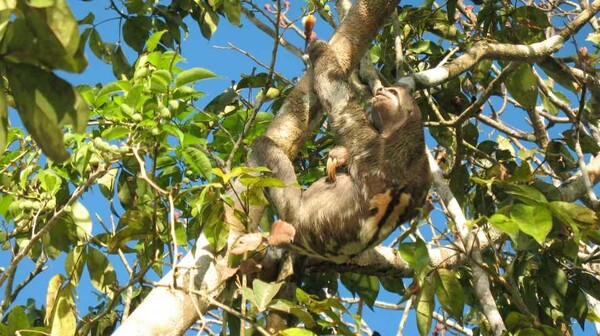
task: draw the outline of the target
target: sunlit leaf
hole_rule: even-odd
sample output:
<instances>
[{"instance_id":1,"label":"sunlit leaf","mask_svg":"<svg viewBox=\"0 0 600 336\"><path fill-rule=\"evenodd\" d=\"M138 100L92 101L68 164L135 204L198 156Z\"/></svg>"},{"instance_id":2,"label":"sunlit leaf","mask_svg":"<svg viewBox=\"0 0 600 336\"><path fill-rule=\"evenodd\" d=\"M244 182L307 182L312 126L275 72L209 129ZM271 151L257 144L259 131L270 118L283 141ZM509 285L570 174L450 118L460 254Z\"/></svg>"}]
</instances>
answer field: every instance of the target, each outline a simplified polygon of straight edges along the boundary
<instances>
[{"instance_id":1,"label":"sunlit leaf","mask_svg":"<svg viewBox=\"0 0 600 336\"><path fill-rule=\"evenodd\" d=\"M92 224L90 215L88 211L84 205L79 202L74 202L71 207L71 212L70 214L73 221L77 226L81 238L86 239L91 238L92 230Z\"/></svg>"},{"instance_id":2,"label":"sunlit leaf","mask_svg":"<svg viewBox=\"0 0 600 336\"><path fill-rule=\"evenodd\" d=\"M52 329L51 336L75 335L77 319L75 312L75 304L72 292L73 288L71 286L67 285L60 290L57 296L56 302L56 306L54 310L54 315L52 323Z\"/></svg>"},{"instance_id":3,"label":"sunlit leaf","mask_svg":"<svg viewBox=\"0 0 600 336\"><path fill-rule=\"evenodd\" d=\"M175 87L180 87L186 84L205 79L213 78L217 76L211 71L207 69L196 67L197 68L192 68L179 73L175 79Z\"/></svg>"},{"instance_id":4,"label":"sunlit leaf","mask_svg":"<svg viewBox=\"0 0 600 336\"><path fill-rule=\"evenodd\" d=\"M9 335L16 335L18 331L27 330L29 326L29 322L24 310L22 306L17 305L9 312L7 320Z\"/></svg>"},{"instance_id":5,"label":"sunlit leaf","mask_svg":"<svg viewBox=\"0 0 600 336\"><path fill-rule=\"evenodd\" d=\"M63 284L66 279L63 275L59 273L54 276L49 280L47 288L46 299L46 310L44 320L44 324L49 325L52 317L52 313L54 309L54 305L58 296L59 291Z\"/></svg>"},{"instance_id":6,"label":"sunlit leaf","mask_svg":"<svg viewBox=\"0 0 600 336\"><path fill-rule=\"evenodd\" d=\"M309 330L298 328L289 328L278 332L281 334L285 336L315 336L318 335Z\"/></svg>"},{"instance_id":7,"label":"sunlit leaf","mask_svg":"<svg viewBox=\"0 0 600 336\"><path fill-rule=\"evenodd\" d=\"M156 48L162 37L167 31L168 30L162 30L152 34L147 40L146 43L146 49L148 52L152 52L156 50Z\"/></svg>"},{"instance_id":8,"label":"sunlit leaf","mask_svg":"<svg viewBox=\"0 0 600 336\"><path fill-rule=\"evenodd\" d=\"M430 259L427 248L425 244L422 239L417 239L416 243L404 243L400 245L400 252L403 260L407 262L415 268L415 272L420 275L419 280L425 275L429 268Z\"/></svg>"},{"instance_id":9,"label":"sunlit leaf","mask_svg":"<svg viewBox=\"0 0 600 336\"><path fill-rule=\"evenodd\" d=\"M189 166L194 172L199 173L207 180L211 175L212 167L210 161L206 155L202 151L195 147L186 147L182 153L186 161Z\"/></svg>"},{"instance_id":10,"label":"sunlit leaf","mask_svg":"<svg viewBox=\"0 0 600 336\"><path fill-rule=\"evenodd\" d=\"M517 223L506 216L502 214L495 214L489 218L490 224L497 229L509 235L513 241L517 241L519 231L519 227Z\"/></svg>"},{"instance_id":11,"label":"sunlit leaf","mask_svg":"<svg viewBox=\"0 0 600 336\"><path fill-rule=\"evenodd\" d=\"M255 303L260 313L266 310L268 305L273 299L283 284L284 283L279 282L273 283L267 283L257 279L252 282L255 301Z\"/></svg>"},{"instance_id":12,"label":"sunlit leaf","mask_svg":"<svg viewBox=\"0 0 600 336\"><path fill-rule=\"evenodd\" d=\"M521 231L531 236L542 246L548 234L552 228L552 218L550 210L543 204L533 206L522 204L515 204L510 212L511 219L517 223Z\"/></svg>"}]
</instances>

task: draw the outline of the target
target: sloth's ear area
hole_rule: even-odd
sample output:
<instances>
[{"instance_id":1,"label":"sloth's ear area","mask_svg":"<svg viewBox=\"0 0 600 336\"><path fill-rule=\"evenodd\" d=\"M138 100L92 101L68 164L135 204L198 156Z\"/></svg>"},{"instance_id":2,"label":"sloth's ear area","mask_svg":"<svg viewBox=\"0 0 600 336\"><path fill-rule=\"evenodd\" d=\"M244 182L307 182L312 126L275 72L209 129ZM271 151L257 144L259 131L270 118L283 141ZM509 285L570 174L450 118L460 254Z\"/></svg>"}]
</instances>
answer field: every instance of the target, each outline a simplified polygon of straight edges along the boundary
<instances>
[{"instance_id":1,"label":"sloth's ear area","mask_svg":"<svg viewBox=\"0 0 600 336\"><path fill-rule=\"evenodd\" d=\"M318 58L330 48L329 44L325 41L321 40L315 40L310 43L308 49L308 54L311 61L311 62L315 62Z\"/></svg>"}]
</instances>

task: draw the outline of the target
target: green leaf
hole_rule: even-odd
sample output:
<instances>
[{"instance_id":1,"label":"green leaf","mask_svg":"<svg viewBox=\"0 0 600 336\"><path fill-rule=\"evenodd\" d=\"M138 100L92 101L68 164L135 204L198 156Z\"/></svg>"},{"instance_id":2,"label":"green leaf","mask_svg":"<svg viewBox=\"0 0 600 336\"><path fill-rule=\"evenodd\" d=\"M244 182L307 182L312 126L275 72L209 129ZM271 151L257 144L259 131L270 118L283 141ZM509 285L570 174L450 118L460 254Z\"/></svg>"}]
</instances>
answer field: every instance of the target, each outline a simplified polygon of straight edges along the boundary
<instances>
[{"instance_id":1,"label":"green leaf","mask_svg":"<svg viewBox=\"0 0 600 336\"><path fill-rule=\"evenodd\" d=\"M62 183L62 179L54 170L50 169L46 169L39 172L37 176L43 190L47 192L51 195L55 195L61 187Z\"/></svg>"},{"instance_id":2,"label":"green leaf","mask_svg":"<svg viewBox=\"0 0 600 336\"><path fill-rule=\"evenodd\" d=\"M515 243L518 237L519 232L519 228L517 223L506 216L502 214L493 214L489 219L490 224L497 229L504 233L508 234Z\"/></svg>"},{"instance_id":3,"label":"green leaf","mask_svg":"<svg viewBox=\"0 0 600 336\"><path fill-rule=\"evenodd\" d=\"M548 234L549 234L552 228L552 218L551 213L547 206L542 204L533 206L522 204L515 204L512 208L510 212L511 219L517 223L521 231L531 236L542 246Z\"/></svg>"},{"instance_id":4,"label":"green leaf","mask_svg":"<svg viewBox=\"0 0 600 336\"><path fill-rule=\"evenodd\" d=\"M297 328L290 328L280 331L280 334L284 336L314 336L318 335L309 330Z\"/></svg>"},{"instance_id":5,"label":"green leaf","mask_svg":"<svg viewBox=\"0 0 600 336\"><path fill-rule=\"evenodd\" d=\"M567 66L561 61L549 56L544 58L541 62L538 62L538 64L545 73L559 84L565 88L573 92L577 93L579 90L579 86L576 82L575 78L567 71Z\"/></svg>"},{"instance_id":6,"label":"green leaf","mask_svg":"<svg viewBox=\"0 0 600 336\"><path fill-rule=\"evenodd\" d=\"M456 5L458 1L459 0L449 0L447 3L447 18L449 22L454 23L456 20L455 16L456 10Z\"/></svg>"},{"instance_id":7,"label":"green leaf","mask_svg":"<svg viewBox=\"0 0 600 336\"><path fill-rule=\"evenodd\" d=\"M74 289L70 284L62 288L58 293L56 301L52 323L52 329L51 336L75 335L76 329L77 318L75 314L75 304L72 292Z\"/></svg>"},{"instance_id":8,"label":"green leaf","mask_svg":"<svg viewBox=\"0 0 600 336\"><path fill-rule=\"evenodd\" d=\"M6 149L7 144L8 128L8 111L7 106L8 108L7 98L4 86L1 82L0 84L0 155L2 155Z\"/></svg>"},{"instance_id":9,"label":"green leaf","mask_svg":"<svg viewBox=\"0 0 600 336\"><path fill-rule=\"evenodd\" d=\"M205 179L209 179L212 171L212 167L210 161L207 157L202 151L195 147L186 147L182 153L182 154L190 168L196 173L200 173Z\"/></svg>"},{"instance_id":10,"label":"green leaf","mask_svg":"<svg viewBox=\"0 0 600 336\"><path fill-rule=\"evenodd\" d=\"M312 315L298 306L298 305L286 300L280 299L275 299L269 306L269 310L276 310L291 314L303 322L306 328L313 328L317 325Z\"/></svg>"},{"instance_id":11,"label":"green leaf","mask_svg":"<svg viewBox=\"0 0 600 336\"><path fill-rule=\"evenodd\" d=\"M55 4L55 0L28 0L27 3L27 5L32 7L39 8L43 8L52 6Z\"/></svg>"},{"instance_id":12,"label":"green leaf","mask_svg":"<svg viewBox=\"0 0 600 336\"><path fill-rule=\"evenodd\" d=\"M548 19L547 13L536 7L530 6L522 6L515 9L513 16L519 21L530 29L533 28L541 30L546 28L550 26L550 23Z\"/></svg>"},{"instance_id":13,"label":"green leaf","mask_svg":"<svg viewBox=\"0 0 600 336\"><path fill-rule=\"evenodd\" d=\"M531 168L528 162L526 161L522 161L522 164L516 168L514 173L510 178L510 182L516 183L521 182L530 182L533 177L533 173Z\"/></svg>"},{"instance_id":14,"label":"green leaf","mask_svg":"<svg viewBox=\"0 0 600 336\"><path fill-rule=\"evenodd\" d=\"M118 171L117 167L109 170L101 177L96 181L99 187L101 192L107 199L111 200L114 194L115 182Z\"/></svg>"},{"instance_id":15,"label":"green leaf","mask_svg":"<svg viewBox=\"0 0 600 336\"><path fill-rule=\"evenodd\" d=\"M146 49L148 52L152 52L156 50L156 48L162 37L167 31L168 30L162 30L152 34L147 40L146 43Z\"/></svg>"},{"instance_id":16,"label":"green leaf","mask_svg":"<svg viewBox=\"0 0 600 336\"><path fill-rule=\"evenodd\" d=\"M116 139L121 139L123 138L132 132L133 131L129 128L122 127L118 126L114 126L106 129L102 132L102 138L107 141L113 140Z\"/></svg>"},{"instance_id":17,"label":"green leaf","mask_svg":"<svg viewBox=\"0 0 600 336\"><path fill-rule=\"evenodd\" d=\"M435 306L434 298L435 288L433 284L429 281L424 281L420 292L418 296L416 301L417 325L420 335L423 336L427 335L431 327L433 310Z\"/></svg>"},{"instance_id":18,"label":"green leaf","mask_svg":"<svg viewBox=\"0 0 600 336\"><path fill-rule=\"evenodd\" d=\"M402 295L404 295L406 292L403 282L401 278L379 276L379 279L380 283L385 290L392 293L396 293Z\"/></svg>"},{"instance_id":19,"label":"green leaf","mask_svg":"<svg viewBox=\"0 0 600 336\"><path fill-rule=\"evenodd\" d=\"M116 48L112 52L111 62L114 76L118 79L122 80L126 79L131 78L133 73L132 68L127 60L122 48L120 45L116 45Z\"/></svg>"},{"instance_id":20,"label":"green leaf","mask_svg":"<svg viewBox=\"0 0 600 336\"><path fill-rule=\"evenodd\" d=\"M206 39L210 39L217 29L219 18L217 14L207 5L202 2L200 2L202 8L200 14L196 19L200 27L201 33Z\"/></svg>"},{"instance_id":21,"label":"green leaf","mask_svg":"<svg viewBox=\"0 0 600 336\"><path fill-rule=\"evenodd\" d=\"M270 283L264 282L256 278L253 282L254 303L259 311L260 312L264 312L273 299L280 289L283 284L282 282Z\"/></svg>"},{"instance_id":22,"label":"green leaf","mask_svg":"<svg viewBox=\"0 0 600 336\"><path fill-rule=\"evenodd\" d=\"M116 273L113 267L104 253L92 247L88 247L87 266L92 285L98 290L104 293L108 293L111 292L110 287L118 284L116 277Z\"/></svg>"},{"instance_id":23,"label":"green leaf","mask_svg":"<svg viewBox=\"0 0 600 336\"><path fill-rule=\"evenodd\" d=\"M34 139L48 157L57 162L62 162L69 158L69 153L64 149L63 136L61 127L67 124L73 124L75 131L82 132L86 129L88 114L88 108L79 93L67 82L52 73L33 66L22 64L12 64L6 69L15 102L23 123Z\"/></svg>"},{"instance_id":24,"label":"green leaf","mask_svg":"<svg viewBox=\"0 0 600 336\"><path fill-rule=\"evenodd\" d=\"M577 269L574 276L573 280L579 287L597 300L600 300L600 281L596 276L596 275L580 269Z\"/></svg>"},{"instance_id":25,"label":"green leaf","mask_svg":"<svg viewBox=\"0 0 600 336\"><path fill-rule=\"evenodd\" d=\"M439 54L441 50L439 46L431 41L427 40L421 40L410 45L408 49L412 52L416 54L426 54L428 55Z\"/></svg>"},{"instance_id":26,"label":"green leaf","mask_svg":"<svg viewBox=\"0 0 600 336\"><path fill-rule=\"evenodd\" d=\"M8 335L16 335L18 330L19 331L28 329L30 325L28 321L27 315L26 315L23 306L15 306L11 311L8 316L8 322L7 320L8 327L8 331L9 331Z\"/></svg>"},{"instance_id":27,"label":"green leaf","mask_svg":"<svg viewBox=\"0 0 600 336\"><path fill-rule=\"evenodd\" d=\"M463 315L463 309L465 301L465 295L462 286L457 277L457 273L446 269L438 269L436 273L439 281L436 287L436 293L443 309L448 312L451 316L457 320L461 319Z\"/></svg>"},{"instance_id":28,"label":"green leaf","mask_svg":"<svg viewBox=\"0 0 600 336\"><path fill-rule=\"evenodd\" d=\"M93 25L95 19L95 15L91 12L90 12L82 19L77 21L80 26L83 25Z\"/></svg>"},{"instance_id":29,"label":"green leaf","mask_svg":"<svg viewBox=\"0 0 600 336\"><path fill-rule=\"evenodd\" d=\"M108 64L112 61L113 48L109 47L108 45L104 43L100 35L96 29L92 29L89 36L88 44L93 54L99 59Z\"/></svg>"},{"instance_id":30,"label":"green leaf","mask_svg":"<svg viewBox=\"0 0 600 336\"><path fill-rule=\"evenodd\" d=\"M240 177L239 182L243 185L247 187L255 188L260 187L260 188L281 187L285 187L285 183L278 178L262 176L249 176L243 175L245 176Z\"/></svg>"},{"instance_id":31,"label":"green leaf","mask_svg":"<svg viewBox=\"0 0 600 336\"><path fill-rule=\"evenodd\" d=\"M520 185L516 184L498 181L494 183L503 189L507 193L511 195L520 201L529 205L536 205L541 203L546 204L547 200L543 193L532 187L524 185Z\"/></svg>"},{"instance_id":32,"label":"green leaf","mask_svg":"<svg viewBox=\"0 0 600 336\"><path fill-rule=\"evenodd\" d=\"M67 254L64 266L66 275L67 275L70 282L76 287L82 274L84 266L86 262L86 255L84 252L85 250L84 246L76 246Z\"/></svg>"},{"instance_id":33,"label":"green leaf","mask_svg":"<svg viewBox=\"0 0 600 336\"><path fill-rule=\"evenodd\" d=\"M376 299L379 292L380 286L379 281L376 276L373 276L350 272L346 272L341 274L340 279L342 283L350 292L358 294L361 299L372 309Z\"/></svg>"},{"instance_id":34,"label":"green leaf","mask_svg":"<svg viewBox=\"0 0 600 336\"><path fill-rule=\"evenodd\" d=\"M79 202L72 203L70 215L73 221L77 225L79 236L83 239L89 239L92 235L92 222L88 210Z\"/></svg>"},{"instance_id":35,"label":"green leaf","mask_svg":"<svg viewBox=\"0 0 600 336\"><path fill-rule=\"evenodd\" d=\"M165 70L157 70L152 74L151 79L151 90L161 93L166 93L168 89L172 79L170 71Z\"/></svg>"},{"instance_id":36,"label":"green leaf","mask_svg":"<svg viewBox=\"0 0 600 336\"><path fill-rule=\"evenodd\" d=\"M526 328L519 330L516 334L516 336L545 336L545 335L542 331L532 328Z\"/></svg>"},{"instance_id":37,"label":"green leaf","mask_svg":"<svg viewBox=\"0 0 600 336\"><path fill-rule=\"evenodd\" d=\"M563 143L558 141L552 141L547 145L545 156L552 170L558 173L566 172L576 168L577 166L577 162Z\"/></svg>"},{"instance_id":38,"label":"green leaf","mask_svg":"<svg viewBox=\"0 0 600 336\"><path fill-rule=\"evenodd\" d=\"M228 234L229 234L230 225L222 220L224 210L221 202L216 206L210 206L208 213L203 219L203 232L210 244L214 247L216 251L220 251L224 248L227 243Z\"/></svg>"},{"instance_id":39,"label":"green leaf","mask_svg":"<svg viewBox=\"0 0 600 336\"><path fill-rule=\"evenodd\" d=\"M52 5L41 8L25 5L25 2L19 2L19 8L23 11L24 19L24 25L16 24L17 34L8 42L10 47L8 48L15 57L10 57L14 61L37 59L53 68L58 68L73 72L81 72L88 65L84 55L79 53L80 44L78 24L65 0L55 0ZM29 63L36 64L30 61Z\"/></svg>"},{"instance_id":40,"label":"green leaf","mask_svg":"<svg viewBox=\"0 0 600 336\"><path fill-rule=\"evenodd\" d=\"M553 307L564 307L566 303L566 296L568 289L568 280L566 275L559 265L550 258L544 258L539 270L538 287Z\"/></svg>"},{"instance_id":41,"label":"green leaf","mask_svg":"<svg viewBox=\"0 0 600 336\"><path fill-rule=\"evenodd\" d=\"M143 16L134 16L126 19L122 27L123 37L125 41L131 48L139 53L142 53L147 39L149 34L148 31L152 26L151 19L147 17Z\"/></svg>"},{"instance_id":42,"label":"green leaf","mask_svg":"<svg viewBox=\"0 0 600 336\"><path fill-rule=\"evenodd\" d=\"M125 244L129 241L134 240L142 240L149 239L153 236L154 232L151 226L144 224L152 222L152 219L147 212L135 209L128 209L121 217L117 226L118 230L108 243L108 249L110 253L116 252L118 248L124 249L126 248Z\"/></svg>"},{"instance_id":43,"label":"green leaf","mask_svg":"<svg viewBox=\"0 0 600 336\"><path fill-rule=\"evenodd\" d=\"M227 18L232 24L236 26L240 26L241 6L241 1L239 0L224 0L223 2L225 14Z\"/></svg>"},{"instance_id":44,"label":"green leaf","mask_svg":"<svg viewBox=\"0 0 600 336\"><path fill-rule=\"evenodd\" d=\"M430 258L428 252L426 244L419 237L415 243L404 243L400 245L400 251L402 259L409 263L410 265L414 267L416 273L420 275L419 280L426 274L429 269Z\"/></svg>"},{"instance_id":45,"label":"green leaf","mask_svg":"<svg viewBox=\"0 0 600 336\"><path fill-rule=\"evenodd\" d=\"M210 70L198 67L187 69L178 74L175 80L175 87L179 88L180 87L186 84L209 78L213 78L217 76Z\"/></svg>"},{"instance_id":46,"label":"green leaf","mask_svg":"<svg viewBox=\"0 0 600 336\"><path fill-rule=\"evenodd\" d=\"M596 213L592 210L578 204L559 201L549 202L549 208L554 216L559 219L564 223L568 225L577 233L580 229L592 229L598 225L598 219Z\"/></svg>"},{"instance_id":47,"label":"green leaf","mask_svg":"<svg viewBox=\"0 0 600 336\"><path fill-rule=\"evenodd\" d=\"M532 65L524 63L519 66L516 70L509 74L505 83L507 89L512 96L526 109L531 109L535 107L537 101L538 89L537 82L533 72Z\"/></svg>"},{"instance_id":48,"label":"green leaf","mask_svg":"<svg viewBox=\"0 0 600 336\"><path fill-rule=\"evenodd\" d=\"M567 292L565 296L569 302L565 307L565 317L572 317L576 319L582 329L584 329L585 322L588 311L586 296L585 295L578 286L572 283L569 283Z\"/></svg>"}]
</instances>

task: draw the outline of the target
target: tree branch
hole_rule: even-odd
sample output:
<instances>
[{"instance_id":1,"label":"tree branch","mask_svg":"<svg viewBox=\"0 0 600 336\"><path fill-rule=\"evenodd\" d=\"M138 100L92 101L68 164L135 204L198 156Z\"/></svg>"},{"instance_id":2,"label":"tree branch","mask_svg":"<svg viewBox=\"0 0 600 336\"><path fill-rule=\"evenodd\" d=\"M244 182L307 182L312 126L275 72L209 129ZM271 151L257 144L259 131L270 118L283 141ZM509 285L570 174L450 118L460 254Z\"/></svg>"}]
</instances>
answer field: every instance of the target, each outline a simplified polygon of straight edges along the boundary
<instances>
[{"instance_id":1,"label":"tree branch","mask_svg":"<svg viewBox=\"0 0 600 336\"><path fill-rule=\"evenodd\" d=\"M538 60L555 52L562 48L565 42L579 30L592 17L600 10L600 0L596 0L587 8L561 29L559 33L541 42L525 45L494 43L483 41L477 42L460 56L447 64L402 78L398 81L404 83L414 88L421 89L439 85L445 82L449 79L453 78L470 69L481 60L486 59L527 62Z\"/></svg>"}]
</instances>

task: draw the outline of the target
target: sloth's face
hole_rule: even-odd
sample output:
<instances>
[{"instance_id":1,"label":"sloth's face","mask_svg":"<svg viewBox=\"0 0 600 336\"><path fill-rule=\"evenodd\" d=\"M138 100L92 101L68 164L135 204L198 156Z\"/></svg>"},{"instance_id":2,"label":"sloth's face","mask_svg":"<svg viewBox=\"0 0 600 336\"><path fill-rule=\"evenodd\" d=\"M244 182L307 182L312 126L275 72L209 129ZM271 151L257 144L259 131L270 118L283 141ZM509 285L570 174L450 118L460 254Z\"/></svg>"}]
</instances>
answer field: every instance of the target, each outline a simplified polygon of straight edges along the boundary
<instances>
[{"instance_id":1,"label":"sloth's face","mask_svg":"<svg viewBox=\"0 0 600 336\"><path fill-rule=\"evenodd\" d=\"M400 110L402 100L401 98L405 93L403 88L394 87L380 88L372 99L372 107L375 111L388 113L393 112Z\"/></svg>"},{"instance_id":2,"label":"sloth's face","mask_svg":"<svg viewBox=\"0 0 600 336\"><path fill-rule=\"evenodd\" d=\"M407 121L415 111L418 111L415 102L407 88L400 86L393 86L391 87L383 87L379 89L371 101L372 105L370 115L374 127L381 133L393 130Z\"/></svg>"}]
</instances>

